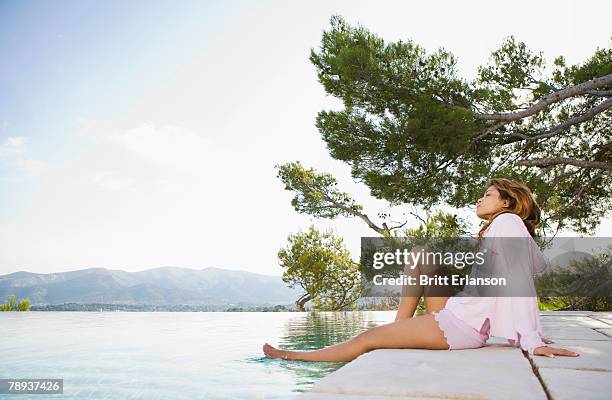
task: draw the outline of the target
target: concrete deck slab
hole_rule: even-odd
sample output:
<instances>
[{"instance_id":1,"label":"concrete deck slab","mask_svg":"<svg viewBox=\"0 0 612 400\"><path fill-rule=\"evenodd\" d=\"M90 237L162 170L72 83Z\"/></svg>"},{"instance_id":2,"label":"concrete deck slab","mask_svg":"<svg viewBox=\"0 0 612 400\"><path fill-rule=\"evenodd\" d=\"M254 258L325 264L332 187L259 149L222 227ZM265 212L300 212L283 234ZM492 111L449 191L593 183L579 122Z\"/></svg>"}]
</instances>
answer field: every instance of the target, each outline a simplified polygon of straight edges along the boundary
<instances>
[{"instance_id":1,"label":"concrete deck slab","mask_svg":"<svg viewBox=\"0 0 612 400\"><path fill-rule=\"evenodd\" d=\"M382 349L372 351L361 356L316 383L311 392L334 394L401 396L444 399L546 399L545 393L536 376L532 373L531 366L520 350L507 346L494 345L479 349L455 350Z\"/></svg>"},{"instance_id":2,"label":"concrete deck slab","mask_svg":"<svg viewBox=\"0 0 612 400\"><path fill-rule=\"evenodd\" d=\"M578 316L586 316L594 314L596 314L596 312L588 311L541 311L540 314L542 316L546 316L550 315L559 316L573 315Z\"/></svg>"},{"instance_id":3,"label":"concrete deck slab","mask_svg":"<svg viewBox=\"0 0 612 400\"><path fill-rule=\"evenodd\" d=\"M440 400L432 398L417 397L393 396L394 397L386 396L374 396L366 395L368 396L355 395L341 394L319 393L315 393L311 392L300 396L295 399L298 400L401 400Z\"/></svg>"},{"instance_id":4,"label":"concrete deck slab","mask_svg":"<svg viewBox=\"0 0 612 400\"><path fill-rule=\"evenodd\" d=\"M539 372L545 385L546 385L553 400L574 400L578 399L601 400L610 400L612 391L612 374L610 373L558 368L543 368Z\"/></svg>"},{"instance_id":5,"label":"concrete deck slab","mask_svg":"<svg viewBox=\"0 0 612 400\"><path fill-rule=\"evenodd\" d=\"M563 339L586 340L593 340L610 341L612 338L592 328L580 327L566 327L562 325L546 326L542 325L542 332L544 337L552 339Z\"/></svg>"},{"instance_id":6,"label":"concrete deck slab","mask_svg":"<svg viewBox=\"0 0 612 400\"><path fill-rule=\"evenodd\" d=\"M581 354L577 357L570 357L558 356L554 358L539 356L530 356L536 367L541 368L565 368L585 370L598 370L602 372L611 372L610 377L612 380L612 342L608 341L567 340L560 339L549 346L567 349L571 351L575 351Z\"/></svg>"},{"instance_id":7,"label":"concrete deck slab","mask_svg":"<svg viewBox=\"0 0 612 400\"><path fill-rule=\"evenodd\" d=\"M576 312L548 312L541 318L543 334L556 342L551 347L565 348L580 353L579 357L558 357L531 356L509 345L506 339L491 337L484 348L464 350L380 349L366 353L315 383L310 393L299 396L299 400L317 400L321 399L342 400L439 399L546 399L553 400L576 399L608 399L612 390L612 326L607 325L606 318L612 320L612 313Z\"/></svg>"},{"instance_id":8,"label":"concrete deck slab","mask_svg":"<svg viewBox=\"0 0 612 400\"><path fill-rule=\"evenodd\" d=\"M612 327L610 328L599 329L597 328L595 329L596 331L601 333L611 338L612 338Z\"/></svg>"},{"instance_id":9,"label":"concrete deck slab","mask_svg":"<svg viewBox=\"0 0 612 400\"><path fill-rule=\"evenodd\" d=\"M596 319L597 320L601 322L603 322L611 326L612 328L612 318L596 317L591 316L590 318Z\"/></svg>"},{"instance_id":10,"label":"concrete deck slab","mask_svg":"<svg viewBox=\"0 0 612 400\"><path fill-rule=\"evenodd\" d=\"M544 326L582 327L591 328L606 328L611 326L603 321L594 318L589 316L548 316L541 318L541 324L544 328Z\"/></svg>"}]
</instances>

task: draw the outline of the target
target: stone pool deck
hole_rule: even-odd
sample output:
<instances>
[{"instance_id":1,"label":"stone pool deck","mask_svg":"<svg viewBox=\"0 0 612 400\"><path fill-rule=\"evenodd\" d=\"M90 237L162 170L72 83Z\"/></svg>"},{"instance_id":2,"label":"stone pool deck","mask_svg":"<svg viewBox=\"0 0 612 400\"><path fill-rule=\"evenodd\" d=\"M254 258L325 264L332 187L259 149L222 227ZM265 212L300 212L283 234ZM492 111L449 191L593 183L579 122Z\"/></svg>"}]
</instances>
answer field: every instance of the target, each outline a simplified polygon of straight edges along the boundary
<instances>
[{"instance_id":1,"label":"stone pool deck","mask_svg":"<svg viewBox=\"0 0 612 400\"><path fill-rule=\"evenodd\" d=\"M556 342L550 346L566 348L578 352L580 357L558 357L531 356L520 349L510 347L504 339L491 338L485 348L450 351L442 350L392 349L380 349L366 353L315 383L310 392L296 396L295 400L350 400L447 399L459 400L504 399L564 400L569 399L612 399L612 312L561 312L540 312L543 334Z\"/></svg>"}]
</instances>

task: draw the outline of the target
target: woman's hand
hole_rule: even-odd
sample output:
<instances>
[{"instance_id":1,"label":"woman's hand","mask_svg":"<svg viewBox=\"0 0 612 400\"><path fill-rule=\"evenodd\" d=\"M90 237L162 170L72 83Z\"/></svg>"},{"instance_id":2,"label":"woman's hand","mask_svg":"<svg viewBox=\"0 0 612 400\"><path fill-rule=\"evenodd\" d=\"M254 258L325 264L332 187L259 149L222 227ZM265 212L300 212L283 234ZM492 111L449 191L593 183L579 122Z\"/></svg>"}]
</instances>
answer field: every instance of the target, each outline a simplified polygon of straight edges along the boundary
<instances>
[{"instance_id":1,"label":"woman's hand","mask_svg":"<svg viewBox=\"0 0 612 400\"><path fill-rule=\"evenodd\" d=\"M556 348L547 346L541 346L534 349L534 355L538 355L545 356L553 358L557 355L566 356L573 356L571 357L579 356L579 354L575 352L560 348Z\"/></svg>"},{"instance_id":2,"label":"woman's hand","mask_svg":"<svg viewBox=\"0 0 612 400\"><path fill-rule=\"evenodd\" d=\"M554 341L550 339L544 338L542 338L542 341L547 344L551 344L555 342Z\"/></svg>"}]
</instances>

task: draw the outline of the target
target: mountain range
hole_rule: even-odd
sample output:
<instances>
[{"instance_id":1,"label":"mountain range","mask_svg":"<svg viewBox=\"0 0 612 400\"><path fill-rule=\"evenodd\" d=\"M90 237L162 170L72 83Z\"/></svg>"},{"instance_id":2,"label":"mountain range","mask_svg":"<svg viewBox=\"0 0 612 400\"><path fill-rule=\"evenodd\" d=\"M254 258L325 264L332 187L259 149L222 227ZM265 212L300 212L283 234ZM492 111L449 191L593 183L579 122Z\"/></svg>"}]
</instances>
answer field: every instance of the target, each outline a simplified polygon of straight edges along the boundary
<instances>
[{"instance_id":1,"label":"mountain range","mask_svg":"<svg viewBox=\"0 0 612 400\"><path fill-rule=\"evenodd\" d=\"M6 301L13 293L18 299L29 298L32 305L72 303L143 304L152 305L190 305L255 304L262 305L291 304L303 294L301 290L288 288L279 276L272 276L242 271L213 268L196 269L173 267L162 267L136 272L130 272L100 268L93 268L64 272L42 274L22 271L0 276L0 302Z\"/></svg>"}]
</instances>

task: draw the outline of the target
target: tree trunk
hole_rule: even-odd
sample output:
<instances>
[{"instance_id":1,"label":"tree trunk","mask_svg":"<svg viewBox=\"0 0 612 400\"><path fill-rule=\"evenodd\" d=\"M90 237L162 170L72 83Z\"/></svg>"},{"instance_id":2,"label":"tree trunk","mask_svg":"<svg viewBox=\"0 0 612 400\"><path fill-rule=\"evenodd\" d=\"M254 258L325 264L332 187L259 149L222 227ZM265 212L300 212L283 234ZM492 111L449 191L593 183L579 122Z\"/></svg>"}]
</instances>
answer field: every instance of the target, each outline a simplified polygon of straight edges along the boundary
<instances>
[{"instance_id":1,"label":"tree trunk","mask_svg":"<svg viewBox=\"0 0 612 400\"><path fill-rule=\"evenodd\" d=\"M310 294L307 293L298 299L295 303L297 311L305 311L305 303L306 303L311 300Z\"/></svg>"}]
</instances>

